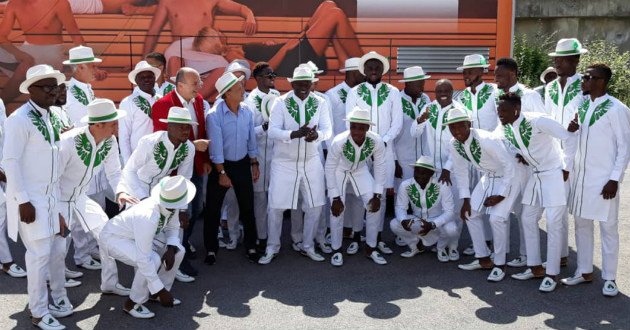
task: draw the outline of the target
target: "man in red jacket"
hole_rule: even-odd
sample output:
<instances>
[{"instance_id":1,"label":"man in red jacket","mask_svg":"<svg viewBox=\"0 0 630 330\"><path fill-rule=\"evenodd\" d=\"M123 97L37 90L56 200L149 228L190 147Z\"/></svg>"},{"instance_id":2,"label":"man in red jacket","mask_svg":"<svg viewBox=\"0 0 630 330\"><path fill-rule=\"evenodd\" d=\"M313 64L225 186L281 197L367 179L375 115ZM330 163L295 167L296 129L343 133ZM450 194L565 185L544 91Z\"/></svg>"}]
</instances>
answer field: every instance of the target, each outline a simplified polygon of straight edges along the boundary
<instances>
[{"instance_id":1,"label":"man in red jacket","mask_svg":"<svg viewBox=\"0 0 630 330\"><path fill-rule=\"evenodd\" d=\"M188 109L193 120L200 125L191 125L191 129L190 140L195 142L196 151L194 160L195 166L191 180L195 185L197 189L197 194L192 202L189 206L189 225L184 231L183 241L182 243L186 250L186 257L192 257L193 255L189 241L194 225L195 219L200 216L205 198L203 195L203 182L204 176L210 173L212 169L207 147L207 141L205 123L205 114L209 109L209 105L197 91L203 85L198 72L191 68L183 67L177 72L176 79L176 88L155 102L152 108L152 116L154 127L154 131L167 130L167 125L159 120L167 118L169 110L172 106L182 107ZM185 258L180 267L180 271L186 275L193 276L197 276L197 272ZM206 140L205 145L203 142L199 143L199 140ZM178 272L178 278L182 275ZM200 144L205 146L200 148Z\"/></svg>"}]
</instances>

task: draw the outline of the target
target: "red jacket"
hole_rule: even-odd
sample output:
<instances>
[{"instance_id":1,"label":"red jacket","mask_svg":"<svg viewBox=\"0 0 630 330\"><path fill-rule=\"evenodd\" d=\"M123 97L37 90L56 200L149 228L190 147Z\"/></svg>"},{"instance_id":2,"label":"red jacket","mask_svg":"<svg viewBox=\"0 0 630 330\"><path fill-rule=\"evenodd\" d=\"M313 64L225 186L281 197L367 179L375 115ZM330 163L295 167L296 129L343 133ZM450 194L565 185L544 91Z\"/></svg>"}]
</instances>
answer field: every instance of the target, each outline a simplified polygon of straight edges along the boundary
<instances>
[{"instance_id":1,"label":"red jacket","mask_svg":"<svg viewBox=\"0 0 630 330\"><path fill-rule=\"evenodd\" d=\"M174 90L173 90L155 102L152 108L151 116L153 120L154 131L158 131L167 130L168 123L159 122L159 119L166 119L170 108L174 106L183 107L182 103ZM192 141L198 139L207 139L206 134L203 97L198 93L193 103L198 123L198 136L195 137L192 126L190 132L190 140ZM194 161L196 170L198 175L203 175L203 163L210 163L208 151L204 152L200 152L196 151Z\"/></svg>"}]
</instances>

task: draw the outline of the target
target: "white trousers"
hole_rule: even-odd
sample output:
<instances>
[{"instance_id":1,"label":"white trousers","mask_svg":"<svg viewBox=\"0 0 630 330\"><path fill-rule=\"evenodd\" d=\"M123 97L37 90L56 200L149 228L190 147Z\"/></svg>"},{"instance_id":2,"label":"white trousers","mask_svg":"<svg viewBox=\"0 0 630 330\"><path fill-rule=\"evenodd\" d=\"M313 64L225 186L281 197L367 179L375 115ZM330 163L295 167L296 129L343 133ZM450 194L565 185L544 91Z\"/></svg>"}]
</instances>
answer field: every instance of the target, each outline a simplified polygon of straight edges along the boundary
<instances>
[{"instance_id":1,"label":"white trousers","mask_svg":"<svg viewBox=\"0 0 630 330\"><path fill-rule=\"evenodd\" d=\"M428 246L436 244L438 249L444 249L450 244L457 235L457 227L454 221L450 221L423 236L418 234L422 229L422 223L419 221L414 221L411 227L411 231L408 231L403 228L400 220L395 218L390 221L390 228L394 234L398 236L412 249L416 248L419 241L422 240L423 245ZM426 220L431 222L431 219Z\"/></svg>"},{"instance_id":2,"label":"white trousers","mask_svg":"<svg viewBox=\"0 0 630 330\"><path fill-rule=\"evenodd\" d=\"M304 213L304 217L302 237L302 249L305 251L309 251L314 252L314 237L318 227L323 206L317 206L319 207L307 208L303 208ZM283 216L284 210L282 209L278 209L270 208L268 212L268 240L267 242L266 253L271 254L271 253L275 254L279 252L281 244L280 240L282 229Z\"/></svg>"},{"instance_id":3,"label":"white trousers","mask_svg":"<svg viewBox=\"0 0 630 330\"><path fill-rule=\"evenodd\" d=\"M260 240L267 239L267 227L268 229L267 220L268 196L268 192L264 191L258 192L254 191L254 213L256 224L258 239Z\"/></svg>"},{"instance_id":4,"label":"white trousers","mask_svg":"<svg viewBox=\"0 0 630 330\"><path fill-rule=\"evenodd\" d=\"M526 243L526 239L525 239L523 223L522 218L522 209L524 205L522 203L516 202L513 208L513 213L517 219L517 223L519 230L519 256L527 256ZM508 248L507 252L510 253L510 246L509 242L511 241L510 236L510 230L508 230ZM516 200L518 201L522 200L522 196L518 196ZM536 217L540 218L542 214L542 210L539 210L541 214Z\"/></svg>"},{"instance_id":5,"label":"white trousers","mask_svg":"<svg viewBox=\"0 0 630 330\"><path fill-rule=\"evenodd\" d=\"M14 262L10 251L7 234L7 214L6 203L2 203L0 206L0 264L4 264Z\"/></svg>"},{"instance_id":6,"label":"white trousers","mask_svg":"<svg viewBox=\"0 0 630 330\"><path fill-rule=\"evenodd\" d=\"M98 242L90 235L85 232L79 221L70 221L70 228L71 233L69 237L66 241L66 255L69 250L71 242L74 244L74 254L73 259L76 265L80 265L89 263L92 260L91 253L99 254ZM75 220L77 216L75 213Z\"/></svg>"},{"instance_id":7,"label":"white trousers","mask_svg":"<svg viewBox=\"0 0 630 330\"><path fill-rule=\"evenodd\" d=\"M618 212L618 207L610 207L612 214L614 211L614 216L609 216L609 221L596 221L576 216L575 218L577 253L577 267L576 274L589 274L593 272L594 226L595 221L599 223L602 248L602 278L605 280L615 280L617 272L619 253Z\"/></svg>"},{"instance_id":8,"label":"white trousers","mask_svg":"<svg viewBox=\"0 0 630 330\"><path fill-rule=\"evenodd\" d=\"M333 216L329 206L327 213L330 213L330 223L332 247L333 250L338 250L342 247L344 221L345 215L345 210L337 217ZM372 248L376 248L380 221L379 212L368 212L366 214L366 244ZM372 192L359 196L364 210L368 210L368 203L373 196ZM346 207L346 196L351 197L349 196L358 197L353 193L351 194L352 189L348 189L347 195L339 196ZM362 227L362 218L358 217L360 222ZM381 208L384 208L385 204L381 204ZM362 228L358 228L357 232L359 232Z\"/></svg>"},{"instance_id":9,"label":"white trousers","mask_svg":"<svg viewBox=\"0 0 630 330\"><path fill-rule=\"evenodd\" d=\"M490 215L489 218L492 234L494 251L494 264L498 266L504 266L509 243L508 235L509 229L509 220L503 217L495 215ZM466 223L473 243L473 247L475 251L475 258L482 258L489 257L491 252L487 246L486 241L489 237L485 234L486 221L484 221L484 214L473 210Z\"/></svg>"},{"instance_id":10,"label":"white trousers","mask_svg":"<svg viewBox=\"0 0 630 330\"><path fill-rule=\"evenodd\" d=\"M562 234L561 239L562 237L561 249L562 247L561 257L568 257L569 253L568 241L569 231L569 211L567 206L562 216ZM570 191L570 184L571 180L567 180L565 183L565 191L568 199Z\"/></svg>"},{"instance_id":11,"label":"white trousers","mask_svg":"<svg viewBox=\"0 0 630 330\"><path fill-rule=\"evenodd\" d=\"M235 193L233 188L230 188L226 193L222 207L222 218L227 220L229 235L231 240L236 242L240 237L240 213Z\"/></svg>"},{"instance_id":12,"label":"white trousers","mask_svg":"<svg viewBox=\"0 0 630 330\"><path fill-rule=\"evenodd\" d=\"M32 241L24 240L23 242L26 248L25 259L25 263L27 270L27 289L29 297L29 307L34 318L40 318L49 313L48 306L49 301L46 280L49 279L52 299L55 300L67 295L66 290L64 286L65 282L65 238L58 235L53 236Z\"/></svg>"},{"instance_id":13,"label":"white trousers","mask_svg":"<svg viewBox=\"0 0 630 330\"><path fill-rule=\"evenodd\" d=\"M545 207L546 212L547 232L547 259L546 274L554 276L559 274L560 270L560 262L562 251L562 244L563 222L562 217L567 206ZM522 214L523 228L526 241L527 257L527 266L537 266L542 264L540 248L540 236L538 223L541 217L542 206L523 205Z\"/></svg>"},{"instance_id":14,"label":"white trousers","mask_svg":"<svg viewBox=\"0 0 630 330\"><path fill-rule=\"evenodd\" d=\"M102 243L106 247L103 249L105 258L109 258L107 262L114 262L118 260L137 269L136 245L133 240L104 232L101 237ZM177 245L178 251L175 255L175 261L172 269L167 272L162 264L161 258L167 249L166 245L158 249L154 243L151 259L161 281L167 291L171 290L177 271L185 253L183 246ZM150 294L146 277L136 270L134 277L129 298L136 304L144 304L148 299ZM101 288L107 290L112 289L118 281L111 278L103 279L103 281L107 280L107 282L102 282Z\"/></svg>"}]
</instances>

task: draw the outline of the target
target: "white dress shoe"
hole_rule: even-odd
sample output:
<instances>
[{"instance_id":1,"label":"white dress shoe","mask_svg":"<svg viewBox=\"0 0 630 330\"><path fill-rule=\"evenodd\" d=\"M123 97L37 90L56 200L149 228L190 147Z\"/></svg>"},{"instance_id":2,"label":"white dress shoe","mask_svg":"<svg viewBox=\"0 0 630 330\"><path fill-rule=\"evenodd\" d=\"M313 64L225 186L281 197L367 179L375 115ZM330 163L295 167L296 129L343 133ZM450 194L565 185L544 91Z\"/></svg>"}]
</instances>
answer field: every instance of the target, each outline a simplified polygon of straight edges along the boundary
<instances>
[{"instance_id":1,"label":"white dress shoe","mask_svg":"<svg viewBox=\"0 0 630 330\"><path fill-rule=\"evenodd\" d=\"M56 318L61 318L69 316L73 313L73 307L70 302L66 295L60 298L53 304L49 304L48 307L50 314Z\"/></svg>"},{"instance_id":2,"label":"white dress shoe","mask_svg":"<svg viewBox=\"0 0 630 330\"><path fill-rule=\"evenodd\" d=\"M462 253L467 256L471 256L475 254L473 246L471 245L472 246L468 246Z\"/></svg>"},{"instance_id":3,"label":"white dress shoe","mask_svg":"<svg viewBox=\"0 0 630 330\"><path fill-rule=\"evenodd\" d=\"M95 259L90 258L90 261L76 266L78 267L90 270L101 270L102 267L99 261L93 260Z\"/></svg>"},{"instance_id":4,"label":"white dress shoe","mask_svg":"<svg viewBox=\"0 0 630 330\"><path fill-rule=\"evenodd\" d=\"M388 255L392 254L394 252L383 242L379 242L377 246L378 250L383 254Z\"/></svg>"},{"instance_id":5,"label":"white dress shoe","mask_svg":"<svg viewBox=\"0 0 630 330\"><path fill-rule=\"evenodd\" d=\"M407 244L400 236L396 236L395 242L396 244L397 245L402 247L407 245Z\"/></svg>"},{"instance_id":6,"label":"white dress shoe","mask_svg":"<svg viewBox=\"0 0 630 330\"><path fill-rule=\"evenodd\" d=\"M341 252L337 252L333 254L331 258L331 264L338 267L343 265L343 257Z\"/></svg>"},{"instance_id":7,"label":"white dress shoe","mask_svg":"<svg viewBox=\"0 0 630 330\"><path fill-rule=\"evenodd\" d=\"M437 257L440 262L447 262L451 259L449 259L449 255L446 249L438 249L437 253Z\"/></svg>"},{"instance_id":8,"label":"white dress shoe","mask_svg":"<svg viewBox=\"0 0 630 330\"><path fill-rule=\"evenodd\" d=\"M224 240L219 239L218 242L219 247L222 248L226 248L227 246L228 245L224 242L222 241Z\"/></svg>"},{"instance_id":9,"label":"white dress shoe","mask_svg":"<svg viewBox=\"0 0 630 330\"><path fill-rule=\"evenodd\" d=\"M301 252L302 243L301 241L299 242L293 242L292 245L293 250L297 252Z\"/></svg>"},{"instance_id":10,"label":"white dress shoe","mask_svg":"<svg viewBox=\"0 0 630 330\"><path fill-rule=\"evenodd\" d=\"M195 281L195 278L186 274L185 274L178 269L176 272L176 277L175 277L179 282L188 283Z\"/></svg>"},{"instance_id":11,"label":"white dress shoe","mask_svg":"<svg viewBox=\"0 0 630 330\"><path fill-rule=\"evenodd\" d=\"M146 319L154 317L156 315L144 306L140 304L135 304L133 308L129 311L122 309L126 312L135 318L144 319Z\"/></svg>"},{"instance_id":12,"label":"white dress shoe","mask_svg":"<svg viewBox=\"0 0 630 330\"><path fill-rule=\"evenodd\" d=\"M234 250L236 249L238 244L238 240L234 240L232 238L226 246L226 249L229 250Z\"/></svg>"},{"instance_id":13,"label":"white dress shoe","mask_svg":"<svg viewBox=\"0 0 630 330\"><path fill-rule=\"evenodd\" d=\"M16 278L22 278L27 276L27 274L26 270L25 270L16 264L14 262L9 268L9 269L5 271L4 269L2 270L10 276Z\"/></svg>"},{"instance_id":14,"label":"white dress shoe","mask_svg":"<svg viewBox=\"0 0 630 330\"><path fill-rule=\"evenodd\" d=\"M130 289L125 287L119 283L116 283L114 288L115 289L111 290L102 291L102 294L109 295L116 295L125 297L130 295Z\"/></svg>"},{"instance_id":15,"label":"white dress shoe","mask_svg":"<svg viewBox=\"0 0 630 330\"><path fill-rule=\"evenodd\" d=\"M320 243L318 244L319 248L323 253L328 254L332 253L332 249L328 244L324 243Z\"/></svg>"},{"instance_id":16,"label":"white dress shoe","mask_svg":"<svg viewBox=\"0 0 630 330\"><path fill-rule=\"evenodd\" d=\"M66 329L66 327L60 323L57 319L50 314L45 314L42 318L38 323L32 323L36 326L43 330L62 330Z\"/></svg>"},{"instance_id":17,"label":"white dress shoe","mask_svg":"<svg viewBox=\"0 0 630 330\"><path fill-rule=\"evenodd\" d=\"M83 272L78 271L74 271L67 268L65 268L65 277L67 278L74 279L82 277L84 275Z\"/></svg>"},{"instance_id":18,"label":"white dress shoe","mask_svg":"<svg viewBox=\"0 0 630 330\"><path fill-rule=\"evenodd\" d=\"M275 254L271 253L266 253L258 259L258 264L265 265L270 263L275 256Z\"/></svg>"},{"instance_id":19,"label":"white dress shoe","mask_svg":"<svg viewBox=\"0 0 630 330\"><path fill-rule=\"evenodd\" d=\"M478 259L475 260L467 264L462 264L458 265L458 268L464 270L470 271L474 270L478 270L483 268L480 263Z\"/></svg>"},{"instance_id":20,"label":"white dress shoe","mask_svg":"<svg viewBox=\"0 0 630 330\"><path fill-rule=\"evenodd\" d=\"M325 240L327 245L328 243L328 245L332 244L332 242L331 233L329 233L325 235Z\"/></svg>"},{"instance_id":21,"label":"white dress shoe","mask_svg":"<svg viewBox=\"0 0 630 330\"><path fill-rule=\"evenodd\" d=\"M557 282L552 279L551 278L546 276L541 283L539 287L539 291L544 292L551 292L556 288Z\"/></svg>"},{"instance_id":22,"label":"white dress shoe","mask_svg":"<svg viewBox=\"0 0 630 330\"><path fill-rule=\"evenodd\" d=\"M387 264L387 262L384 258L378 251L374 250L368 257L373 260L376 264L383 265Z\"/></svg>"},{"instance_id":23,"label":"white dress shoe","mask_svg":"<svg viewBox=\"0 0 630 330\"><path fill-rule=\"evenodd\" d=\"M314 251L306 251L302 250L301 253L306 256L310 258L311 260L319 262L324 261L325 259L324 257Z\"/></svg>"},{"instance_id":24,"label":"white dress shoe","mask_svg":"<svg viewBox=\"0 0 630 330\"><path fill-rule=\"evenodd\" d=\"M592 281L588 281L581 275L577 275L577 274L573 276L568 278L561 279L561 283L568 286L572 286L587 282L591 282Z\"/></svg>"},{"instance_id":25,"label":"white dress shoe","mask_svg":"<svg viewBox=\"0 0 630 330\"><path fill-rule=\"evenodd\" d=\"M450 249L449 247L449 260L452 261L458 261L460 258L459 252L455 249Z\"/></svg>"},{"instance_id":26,"label":"white dress shoe","mask_svg":"<svg viewBox=\"0 0 630 330\"><path fill-rule=\"evenodd\" d=\"M529 268L523 272L511 275L512 278L518 280L527 280L531 279L535 277L534 273L531 270L531 268Z\"/></svg>"},{"instance_id":27,"label":"white dress shoe","mask_svg":"<svg viewBox=\"0 0 630 330\"><path fill-rule=\"evenodd\" d=\"M181 300L177 299L178 298L173 298L173 306L181 305ZM149 300L155 302L160 302L160 300L159 296L155 296L157 297L149 297Z\"/></svg>"},{"instance_id":28,"label":"white dress shoe","mask_svg":"<svg viewBox=\"0 0 630 330\"><path fill-rule=\"evenodd\" d=\"M83 282L73 279L69 278L65 280L64 285L65 288L72 288L80 286L82 283Z\"/></svg>"},{"instance_id":29,"label":"white dress shoe","mask_svg":"<svg viewBox=\"0 0 630 330\"><path fill-rule=\"evenodd\" d=\"M353 242L350 243L346 251L347 254L349 255L353 255L357 253L359 249L359 245L358 243L353 241Z\"/></svg>"},{"instance_id":30,"label":"white dress shoe","mask_svg":"<svg viewBox=\"0 0 630 330\"><path fill-rule=\"evenodd\" d=\"M519 257L512 260L507 263L507 266L512 267L525 267L527 264L527 257L523 255L519 256Z\"/></svg>"},{"instance_id":31,"label":"white dress shoe","mask_svg":"<svg viewBox=\"0 0 630 330\"><path fill-rule=\"evenodd\" d=\"M493 282L497 282L502 281L505 276L505 272L500 268L498 267L494 267L490 273L487 279L489 281Z\"/></svg>"},{"instance_id":32,"label":"white dress shoe","mask_svg":"<svg viewBox=\"0 0 630 330\"><path fill-rule=\"evenodd\" d=\"M615 282L610 280L606 280L602 289L602 295L612 297L617 295L618 294L618 290L617 286Z\"/></svg>"},{"instance_id":33,"label":"white dress shoe","mask_svg":"<svg viewBox=\"0 0 630 330\"><path fill-rule=\"evenodd\" d=\"M400 256L406 258L410 258L418 254L423 253L420 250L414 247L414 248L404 252L400 254Z\"/></svg>"}]
</instances>

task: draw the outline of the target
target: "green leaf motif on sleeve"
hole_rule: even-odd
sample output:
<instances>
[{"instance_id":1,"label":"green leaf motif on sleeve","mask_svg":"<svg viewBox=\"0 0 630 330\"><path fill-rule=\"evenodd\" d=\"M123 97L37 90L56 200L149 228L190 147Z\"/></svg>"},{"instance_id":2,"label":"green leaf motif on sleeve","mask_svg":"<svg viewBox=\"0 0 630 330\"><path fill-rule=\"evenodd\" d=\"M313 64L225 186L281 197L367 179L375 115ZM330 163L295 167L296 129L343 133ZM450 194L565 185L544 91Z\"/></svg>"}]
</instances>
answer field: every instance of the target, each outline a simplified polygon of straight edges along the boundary
<instances>
[{"instance_id":1,"label":"green leaf motif on sleeve","mask_svg":"<svg viewBox=\"0 0 630 330\"><path fill-rule=\"evenodd\" d=\"M465 89L461 94L460 99L460 101L468 110L472 111L473 110L472 103L472 93L468 90L470 89Z\"/></svg>"},{"instance_id":2,"label":"green leaf motif on sleeve","mask_svg":"<svg viewBox=\"0 0 630 330\"><path fill-rule=\"evenodd\" d=\"M377 106L381 106L389 96L389 89L386 84L382 84L377 93Z\"/></svg>"},{"instance_id":3,"label":"green leaf motif on sleeve","mask_svg":"<svg viewBox=\"0 0 630 330\"><path fill-rule=\"evenodd\" d=\"M358 96L370 107L372 106L372 101L371 94L365 83L361 83L357 89Z\"/></svg>"},{"instance_id":4,"label":"green leaf motif on sleeve","mask_svg":"<svg viewBox=\"0 0 630 330\"><path fill-rule=\"evenodd\" d=\"M261 112L261 108L262 98L260 96L256 95L254 98L254 102L257 110L260 112Z\"/></svg>"},{"instance_id":5,"label":"green leaf motif on sleeve","mask_svg":"<svg viewBox=\"0 0 630 330\"><path fill-rule=\"evenodd\" d=\"M161 232L164 227L166 220L166 219L164 215L160 214L160 219L159 217L158 225L156 229L155 235L157 235Z\"/></svg>"},{"instance_id":6,"label":"green leaf motif on sleeve","mask_svg":"<svg viewBox=\"0 0 630 330\"><path fill-rule=\"evenodd\" d=\"M570 85L567 91L567 93L564 99L564 106L568 105L574 98L576 96L581 92L581 80L577 79L575 82Z\"/></svg>"},{"instance_id":7,"label":"green leaf motif on sleeve","mask_svg":"<svg viewBox=\"0 0 630 330\"><path fill-rule=\"evenodd\" d=\"M529 145L532 134L532 128L531 123L524 118L523 119L520 124L520 132L521 138L525 147L528 147Z\"/></svg>"},{"instance_id":8,"label":"green leaf motif on sleeve","mask_svg":"<svg viewBox=\"0 0 630 330\"><path fill-rule=\"evenodd\" d=\"M415 119L416 117L415 112L413 106L410 102L403 98L401 99L402 103L402 107L403 113L409 116L410 118Z\"/></svg>"},{"instance_id":9,"label":"green leaf motif on sleeve","mask_svg":"<svg viewBox=\"0 0 630 330\"><path fill-rule=\"evenodd\" d=\"M435 203L438 200L440 192L440 188L437 184L433 183L431 183L427 190L426 197L426 201L427 209L431 209L431 208Z\"/></svg>"},{"instance_id":10,"label":"green leaf motif on sleeve","mask_svg":"<svg viewBox=\"0 0 630 330\"><path fill-rule=\"evenodd\" d=\"M167 159L168 155L168 151L162 141L159 141L154 147L153 152L153 156L156 163L161 170L163 170L166 164Z\"/></svg>"},{"instance_id":11,"label":"green leaf motif on sleeve","mask_svg":"<svg viewBox=\"0 0 630 330\"><path fill-rule=\"evenodd\" d=\"M429 114L428 119L434 129L438 128L437 127L438 116L438 112L437 105L435 104L431 104L429 107Z\"/></svg>"},{"instance_id":12,"label":"green leaf motif on sleeve","mask_svg":"<svg viewBox=\"0 0 630 330\"><path fill-rule=\"evenodd\" d=\"M504 126L504 135L507 140L515 147L520 149L518 144L515 138L513 130L510 124Z\"/></svg>"},{"instance_id":13,"label":"green leaf motif on sleeve","mask_svg":"<svg viewBox=\"0 0 630 330\"><path fill-rule=\"evenodd\" d=\"M363 161L365 160L372 155L375 146L375 142L372 138L366 137L366 140L361 150L360 157L359 161Z\"/></svg>"},{"instance_id":14,"label":"green leaf motif on sleeve","mask_svg":"<svg viewBox=\"0 0 630 330\"><path fill-rule=\"evenodd\" d=\"M411 183L406 189L407 195L409 199L412 204L419 208L422 208L421 202L421 198L420 193L415 184Z\"/></svg>"},{"instance_id":15,"label":"green leaf motif on sleeve","mask_svg":"<svg viewBox=\"0 0 630 330\"><path fill-rule=\"evenodd\" d=\"M85 93L82 89L75 85L73 85L71 89L71 92L75 99L77 99L77 101L84 105L88 105L89 104L89 100Z\"/></svg>"},{"instance_id":16,"label":"green leaf motif on sleeve","mask_svg":"<svg viewBox=\"0 0 630 330\"><path fill-rule=\"evenodd\" d=\"M94 166L95 167L99 166L107 156L112 147L113 143L113 142L112 138L108 138L108 139L104 141L103 145L98 149L95 157Z\"/></svg>"},{"instance_id":17,"label":"green leaf motif on sleeve","mask_svg":"<svg viewBox=\"0 0 630 330\"><path fill-rule=\"evenodd\" d=\"M453 145L458 154L468 161L470 161L469 156L468 158L466 151L465 153L465 148L464 144L456 140L454 140L453 143Z\"/></svg>"},{"instance_id":18,"label":"green leaf motif on sleeve","mask_svg":"<svg viewBox=\"0 0 630 330\"><path fill-rule=\"evenodd\" d=\"M558 106L559 96L559 84L558 80L555 80L552 84L550 89L549 90L549 94L550 98L556 106L557 104Z\"/></svg>"},{"instance_id":19,"label":"green leaf motif on sleeve","mask_svg":"<svg viewBox=\"0 0 630 330\"><path fill-rule=\"evenodd\" d=\"M310 121L317 111L318 110L319 102L316 98L311 96L307 101L305 105L305 122L310 122Z\"/></svg>"},{"instance_id":20,"label":"green leaf motif on sleeve","mask_svg":"<svg viewBox=\"0 0 630 330\"><path fill-rule=\"evenodd\" d=\"M133 100L134 104L144 113L150 118L151 118L152 110L150 103L146 99L141 96L137 95Z\"/></svg>"},{"instance_id":21,"label":"green leaf motif on sleeve","mask_svg":"<svg viewBox=\"0 0 630 330\"><path fill-rule=\"evenodd\" d=\"M78 156L86 167L90 165L91 157L93 149L91 144L86 134L84 133L75 136L74 141Z\"/></svg>"},{"instance_id":22,"label":"green leaf motif on sleeve","mask_svg":"<svg viewBox=\"0 0 630 330\"><path fill-rule=\"evenodd\" d=\"M352 163L354 163L355 159L355 149L349 140L347 140L343 147L343 153L346 158Z\"/></svg>"},{"instance_id":23,"label":"green leaf motif on sleeve","mask_svg":"<svg viewBox=\"0 0 630 330\"><path fill-rule=\"evenodd\" d=\"M285 100L285 105L289 114L290 114L299 125L300 121L299 107L297 103L293 98L294 97L287 97Z\"/></svg>"},{"instance_id":24,"label":"green leaf motif on sleeve","mask_svg":"<svg viewBox=\"0 0 630 330\"><path fill-rule=\"evenodd\" d=\"M478 164L480 163L482 153L480 145L478 141L478 140L473 138L470 149L472 155L475 162Z\"/></svg>"},{"instance_id":25,"label":"green leaf motif on sleeve","mask_svg":"<svg viewBox=\"0 0 630 330\"><path fill-rule=\"evenodd\" d=\"M339 97L343 104L345 104L347 99L347 95L348 93L345 89L341 88L339 88L337 92Z\"/></svg>"},{"instance_id":26,"label":"green leaf motif on sleeve","mask_svg":"<svg viewBox=\"0 0 630 330\"><path fill-rule=\"evenodd\" d=\"M586 101L581 104L578 108L578 113L579 123L582 124L583 124L587 112L590 106L590 99L587 99Z\"/></svg>"},{"instance_id":27,"label":"green leaf motif on sleeve","mask_svg":"<svg viewBox=\"0 0 630 330\"><path fill-rule=\"evenodd\" d=\"M477 96L477 108L479 109L483 107L492 94L494 90L494 89L491 84L486 84L479 92Z\"/></svg>"},{"instance_id":28,"label":"green leaf motif on sleeve","mask_svg":"<svg viewBox=\"0 0 630 330\"><path fill-rule=\"evenodd\" d=\"M184 160L187 157L188 153L188 147L187 143L183 143L180 147L176 152L173 160L170 167L170 170L173 170L179 166Z\"/></svg>"},{"instance_id":29,"label":"green leaf motif on sleeve","mask_svg":"<svg viewBox=\"0 0 630 330\"><path fill-rule=\"evenodd\" d=\"M589 127L591 126L598 120L608 112L612 105L612 102L608 99L599 105L594 109L593 113L590 118Z\"/></svg>"},{"instance_id":30,"label":"green leaf motif on sleeve","mask_svg":"<svg viewBox=\"0 0 630 330\"><path fill-rule=\"evenodd\" d=\"M51 141L51 137L47 127L40 114L34 110L31 110L27 115L33 124L37 129L43 136L46 141L50 143Z\"/></svg>"}]
</instances>

